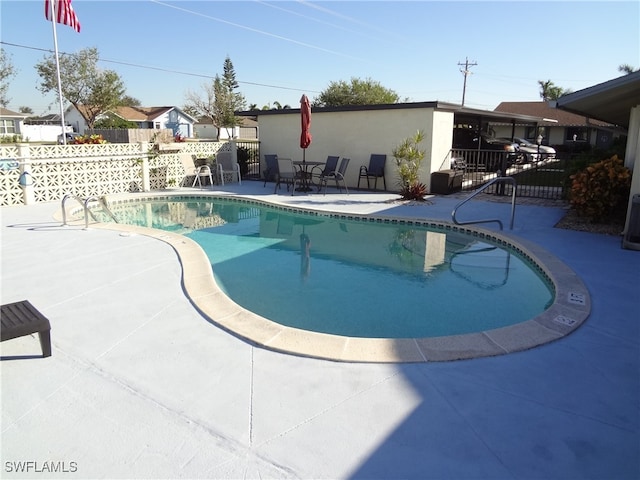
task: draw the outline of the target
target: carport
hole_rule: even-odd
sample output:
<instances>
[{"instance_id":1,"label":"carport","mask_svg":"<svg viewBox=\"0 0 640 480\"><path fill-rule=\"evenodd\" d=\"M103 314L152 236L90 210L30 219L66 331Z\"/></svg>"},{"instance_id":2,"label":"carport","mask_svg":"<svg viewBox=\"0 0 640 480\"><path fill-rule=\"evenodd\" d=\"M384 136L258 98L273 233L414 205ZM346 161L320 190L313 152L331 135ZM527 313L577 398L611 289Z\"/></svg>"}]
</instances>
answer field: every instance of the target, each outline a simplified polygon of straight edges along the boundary
<instances>
[{"instance_id":1,"label":"carport","mask_svg":"<svg viewBox=\"0 0 640 480\"><path fill-rule=\"evenodd\" d=\"M420 171L421 180L429 187L432 173L449 169L451 165L452 136L455 125L462 124L477 126L479 130L486 127L491 123L511 124L513 129L517 125L537 125L543 118L526 115L473 109L450 103L436 101L426 102L312 108L313 118L311 129L314 139L306 152L307 158L323 161L330 155L350 158L353 166L346 176L349 187L356 187L358 167L367 164L371 153L387 154L386 174L387 184L392 191L396 186L397 170L392 155L393 148L404 138L418 130L423 130L426 134L424 145L427 160L422 165ZM283 157L301 159L302 153L299 147L300 109L237 112L241 116L255 116L259 122L261 171L265 169L264 154L276 154Z\"/></svg>"},{"instance_id":2,"label":"carport","mask_svg":"<svg viewBox=\"0 0 640 480\"><path fill-rule=\"evenodd\" d=\"M632 226L632 213L634 201L634 195L640 195L640 175L634 167L637 159L640 155L640 70L632 73L561 97L553 103L556 108L604 121L626 128L628 133L625 157L625 165L633 171L631 189L624 232L626 237L630 228L640 229L640 225L635 225L640 219L640 215L634 215L634 222Z\"/></svg>"}]
</instances>

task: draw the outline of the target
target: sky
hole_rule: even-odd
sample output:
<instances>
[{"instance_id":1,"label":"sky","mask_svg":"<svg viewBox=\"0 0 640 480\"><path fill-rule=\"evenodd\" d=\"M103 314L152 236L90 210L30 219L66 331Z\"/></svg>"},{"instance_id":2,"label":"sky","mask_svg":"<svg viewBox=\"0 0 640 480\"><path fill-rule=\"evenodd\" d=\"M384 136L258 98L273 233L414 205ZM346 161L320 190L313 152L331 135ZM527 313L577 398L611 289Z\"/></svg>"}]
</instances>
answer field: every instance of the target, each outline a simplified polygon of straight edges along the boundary
<instances>
[{"instance_id":1,"label":"sky","mask_svg":"<svg viewBox=\"0 0 640 480\"><path fill-rule=\"evenodd\" d=\"M640 69L640 1L455 1L277 1L255 0L214 1L126 0L73 0L72 4L81 25L81 33L59 23L56 28L59 53L73 53L96 46L100 56L99 67L117 72L126 86L126 94L139 100L142 106L184 106L188 92L203 94L203 85L222 73L226 56L231 59L246 104L298 107L303 92L312 101L333 82L370 79L397 93L402 101L462 103L465 61L470 64L466 78L465 106L492 111L502 101L540 101L540 79L573 92L623 75L617 68L624 63ZM18 73L9 82L10 111L28 105L36 115L59 112L56 94L41 94L35 65L52 53L54 46L52 24L44 18L44 0L0 0L0 44Z\"/></svg>"}]
</instances>

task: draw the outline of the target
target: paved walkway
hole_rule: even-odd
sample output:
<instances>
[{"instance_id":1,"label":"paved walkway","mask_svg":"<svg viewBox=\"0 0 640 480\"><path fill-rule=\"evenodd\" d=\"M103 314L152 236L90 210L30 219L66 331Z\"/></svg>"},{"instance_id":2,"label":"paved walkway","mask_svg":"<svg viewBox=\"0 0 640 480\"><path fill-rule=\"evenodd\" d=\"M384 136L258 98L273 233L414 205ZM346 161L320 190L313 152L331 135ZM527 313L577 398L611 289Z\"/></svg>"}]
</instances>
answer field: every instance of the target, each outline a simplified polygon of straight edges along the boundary
<instances>
[{"instance_id":1,"label":"paved walkway","mask_svg":"<svg viewBox=\"0 0 640 480\"><path fill-rule=\"evenodd\" d=\"M37 335L1 343L1 478L242 478L635 479L640 478L640 321L640 252L620 249L620 238L552 228L564 213L563 208L519 205L513 235L538 243L579 274L591 293L592 313L583 326L566 338L535 349L503 356L453 362L414 364L351 364L295 357L257 348L210 324L192 306L181 288L181 266L169 245L145 236L63 226L52 217L59 204L1 208L2 274L1 303L28 299L52 321L53 356L40 359ZM274 196L255 181L226 189L315 208L447 219L458 199L440 196L420 206L389 203L393 194ZM495 215L508 221L509 205L475 200L465 208L464 217Z\"/></svg>"}]
</instances>

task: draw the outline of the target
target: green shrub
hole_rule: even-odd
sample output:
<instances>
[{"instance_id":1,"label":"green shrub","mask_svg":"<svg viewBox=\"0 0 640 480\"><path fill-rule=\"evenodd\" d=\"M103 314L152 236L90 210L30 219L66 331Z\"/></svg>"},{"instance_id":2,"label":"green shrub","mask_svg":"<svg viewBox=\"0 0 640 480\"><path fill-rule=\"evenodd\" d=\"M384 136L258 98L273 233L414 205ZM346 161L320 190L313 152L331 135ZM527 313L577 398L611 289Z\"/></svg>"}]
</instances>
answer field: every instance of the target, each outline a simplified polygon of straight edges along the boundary
<instances>
[{"instance_id":1,"label":"green shrub","mask_svg":"<svg viewBox=\"0 0 640 480\"><path fill-rule=\"evenodd\" d=\"M594 223L623 218L626 213L626 208L630 192L631 180L631 172L615 154L613 157L591 164L581 171L571 176L572 181L570 195L570 203L580 216L585 217Z\"/></svg>"},{"instance_id":2,"label":"green shrub","mask_svg":"<svg viewBox=\"0 0 640 480\"><path fill-rule=\"evenodd\" d=\"M425 184L418 182L416 182L410 185L404 185L401 187L400 194L404 200L416 200L423 201L428 192Z\"/></svg>"},{"instance_id":3,"label":"green shrub","mask_svg":"<svg viewBox=\"0 0 640 480\"><path fill-rule=\"evenodd\" d=\"M11 135L6 135L0 136L0 143L19 143L23 141L22 136L18 134L15 134Z\"/></svg>"},{"instance_id":4,"label":"green shrub","mask_svg":"<svg viewBox=\"0 0 640 480\"><path fill-rule=\"evenodd\" d=\"M77 136L74 140L69 143L73 144L103 144L110 143L101 136L103 135L95 134L90 135Z\"/></svg>"},{"instance_id":5,"label":"green shrub","mask_svg":"<svg viewBox=\"0 0 640 480\"><path fill-rule=\"evenodd\" d=\"M240 169L242 177L247 176L249 168L248 166L251 155L251 151L246 147L242 146L237 148L237 159Z\"/></svg>"},{"instance_id":6,"label":"green shrub","mask_svg":"<svg viewBox=\"0 0 640 480\"><path fill-rule=\"evenodd\" d=\"M420 166L425 156L425 151L420 149L419 145L424 139L424 135L423 131L417 131L414 136L404 139L401 144L394 149L392 153L395 158L400 178L400 193L403 199L410 200L423 200L427 192L426 186L419 182L419 172Z\"/></svg>"},{"instance_id":7,"label":"green shrub","mask_svg":"<svg viewBox=\"0 0 640 480\"><path fill-rule=\"evenodd\" d=\"M96 121L93 128L98 129L135 129L139 128L136 122L126 120L110 112L107 112L104 117Z\"/></svg>"}]
</instances>

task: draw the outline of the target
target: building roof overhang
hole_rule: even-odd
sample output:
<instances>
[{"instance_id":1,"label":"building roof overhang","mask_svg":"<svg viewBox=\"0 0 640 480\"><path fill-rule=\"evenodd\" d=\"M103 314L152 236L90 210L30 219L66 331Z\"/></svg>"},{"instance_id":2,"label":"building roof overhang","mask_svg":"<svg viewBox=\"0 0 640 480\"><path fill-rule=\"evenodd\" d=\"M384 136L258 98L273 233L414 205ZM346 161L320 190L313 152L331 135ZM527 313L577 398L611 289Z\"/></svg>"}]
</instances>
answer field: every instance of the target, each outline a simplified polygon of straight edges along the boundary
<instances>
[{"instance_id":1,"label":"building roof overhang","mask_svg":"<svg viewBox=\"0 0 640 480\"><path fill-rule=\"evenodd\" d=\"M447 111L459 115L466 115L470 117L480 117L493 121L506 123L533 124L550 120L534 116L469 108L458 104L438 101L432 101L428 102L420 102L366 105L332 106L333 107L312 107L312 113L333 112L348 112L394 110L407 109L432 109L440 111ZM236 114L240 116L255 116L259 118L261 116L291 114L300 114L300 108L296 109L262 110L237 112Z\"/></svg>"},{"instance_id":2,"label":"building roof overhang","mask_svg":"<svg viewBox=\"0 0 640 480\"><path fill-rule=\"evenodd\" d=\"M560 97L550 104L554 107L574 113L583 115L616 125L628 128L631 108L640 105L640 70L618 78L581 90Z\"/></svg>"}]
</instances>

